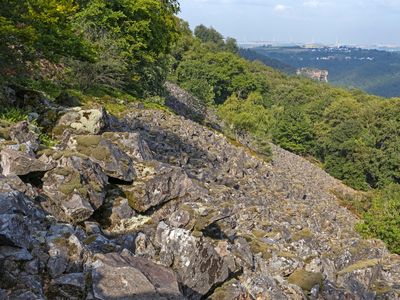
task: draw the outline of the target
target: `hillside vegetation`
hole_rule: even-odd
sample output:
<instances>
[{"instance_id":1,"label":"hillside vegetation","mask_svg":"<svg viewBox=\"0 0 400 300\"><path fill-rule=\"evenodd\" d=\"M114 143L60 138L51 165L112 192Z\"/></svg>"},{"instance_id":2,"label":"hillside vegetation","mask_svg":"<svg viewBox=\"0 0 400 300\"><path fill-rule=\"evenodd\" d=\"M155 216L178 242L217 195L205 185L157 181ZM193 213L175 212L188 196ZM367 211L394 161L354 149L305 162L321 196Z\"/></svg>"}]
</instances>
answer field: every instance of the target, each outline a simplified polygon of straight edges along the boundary
<instances>
[{"instance_id":1,"label":"hillside vegetation","mask_svg":"<svg viewBox=\"0 0 400 300\"><path fill-rule=\"evenodd\" d=\"M258 141L264 142L269 140L295 153L316 158L324 169L353 188L368 191L372 189L394 189L400 182L400 137L400 99L386 99L356 91L345 90L305 79L286 75L266 66L259 62L249 62L217 45L224 45L221 41L210 46L211 41L205 41L199 46L197 39L192 39L192 47L185 52L173 73L173 79L180 85L191 92L208 105L217 107L220 117L224 120L238 133L250 133ZM397 193L382 193L391 196L384 197L378 192L367 218L363 227L363 232L379 236L391 244L393 250L399 251L398 215L389 213L387 202L399 204ZM369 204L358 208L358 213L362 214L369 208ZM392 235L388 239L385 235Z\"/></svg>"},{"instance_id":2,"label":"hillside vegetation","mask_svg":"<svg viewBox=\"0 0 400 300\"><path fill-rule=\"evenodd\" d=\"M365 221L359 228L365 235L378 236L388 243L392 250L400 252L399 215L393 212L400 204L397 191L400 180L400 99L384 99L357 91L350 91L283 74L258 62L249 62L239 57L236 42L231 38L225 39L216 30L202 26L197 28L193 35L186 23L175 16L179 8L175 0L108 1L104 0L86 1L1 1L0 15L0 75L4 84L15 83L42 90L55 97L63 91L71 91L82 99L89 97L90 101L119 98L126 100L153 99L158 104L163 104L164 83L167 77L194 95L207 106L216 108L221 118L230 126L230 130L239 134L250 134L258 144L261 151L268 152L266 145L271 141L292 152L317 159L327 172L354 188L364 190L379 189L369 202L357 211L365 215Z\"/></svg>"},{"instance_id":3,"label":"hillside vegetation","mask_svg":"<svg viewBox=\"0 0 400 300\"><path fill-rule=\"evenodd\" d=\"M295 69L306 67L322 69L329 71L329 82L335 85L351 88L357 88L369 93L385 97L396 97L400 95L400 87L398 83L400 79L400 53L343 46L338 48L327 48L279 47L268 46L266 47L257 47L247 51L244 57L258 55L262 57L261 61L265 60L266 64L271 66L267 60L276 60Z\"/></svg>"}]
</instances>

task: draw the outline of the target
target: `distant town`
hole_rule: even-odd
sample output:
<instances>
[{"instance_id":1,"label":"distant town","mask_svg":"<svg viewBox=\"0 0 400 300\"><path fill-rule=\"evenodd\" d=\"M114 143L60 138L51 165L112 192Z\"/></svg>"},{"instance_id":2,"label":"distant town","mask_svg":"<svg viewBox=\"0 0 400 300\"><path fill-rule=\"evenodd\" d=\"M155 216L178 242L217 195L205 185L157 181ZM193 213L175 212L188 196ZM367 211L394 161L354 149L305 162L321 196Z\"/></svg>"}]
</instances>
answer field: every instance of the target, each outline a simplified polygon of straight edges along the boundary
<instances>
[{"instance_id":1,"label":"distant town","mask_svg":"<svg viewBox=\"0 0 400 300\"><path fill-rule=\"evenodd\" d=\"M339 48L344 51L357 48L362 49L375 50L379 50L391 52L400 52L400 45L357 45L359 44L349 45L345 44L343 45L338 43L334 44L307 43L280 42L270 41L242 41L238 42L239 46L243 48L251 48L263 46L276 47L299 47L317 49L330 49L335 51Z\"/></svg>"}]
</instances>

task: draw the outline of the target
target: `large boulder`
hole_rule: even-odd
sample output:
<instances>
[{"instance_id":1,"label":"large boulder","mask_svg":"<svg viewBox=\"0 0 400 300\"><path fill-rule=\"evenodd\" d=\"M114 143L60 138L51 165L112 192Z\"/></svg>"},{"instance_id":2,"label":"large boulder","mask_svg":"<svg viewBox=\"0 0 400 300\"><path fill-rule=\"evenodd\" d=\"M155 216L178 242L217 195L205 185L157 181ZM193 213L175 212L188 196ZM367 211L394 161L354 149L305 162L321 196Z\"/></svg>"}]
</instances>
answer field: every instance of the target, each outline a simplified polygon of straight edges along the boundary
<instances>
[{"instance_id":1,"label":"large boulder","mask_svg":"<svg viewBox=\"0 0 400 300\"><path fill-rule=\"evenodd\" d=\"M95 256L92 272L93 294L95 299L103 300L114 299L128 300L163 299L184 299L180 292L176 277L173 271L165 267L156 264L146 259L134 257L128 253L124 252L122 254L112 253L104 255L100 254Z\"/></svg>"},{"instance_id":2,"label":"large boulder","mask_svg":"<svg viewBox=\"0 0 400 300\"><path fill-rule=\"evenodd\" d=\"M44 172L49 170L53 167L51 164L47 164L24 152L19 151L12 149L3 149L0 154L1 156L1 162L2 172L4 176L13 175L26 175L33 172Z\"/></svg>"},{"instance_id":3,"label":"large boulder","mask_svg":"<svg viewBox=\"0 0 400 300\"><path fill-rule=\"evenodd\" d=\"M101 135L105 138L108 139L114 143L123 151L135 161L144 161L153 159L153 155L149 147L146 142L139 133L125 132L106 132Z\"/></svg>"},{"instance_id":4,"label":"large boulder","mask_svg":"<svg viewBox=\"0 0 400 300\"><path fill-rule=\"evenodd\" d=\"M165 265L170 266L177 272L178 280L186 287L184 291L185 295L192 299L200 299L210 291L212 287L224 282L228 277L229 273L229 269L227 264L224 260L207 241L201 239L193 236L190 231L179 228L172 228L162 222L157 227L156 241L161 248L160 255L160 259Z\"/></svg>"},{"instance_id":5,"label":"large boulder","mask_svg":"<svg viewBox=\"0 0 400 300\"><path fill-rule=\"evenodd\" d=\"M170 200L179 198L185 196L190 190L193 184L184 171L180 168L155 161L147 161L149 162L138 163L134 166L137 172L137 177L131 186L123 186L122 188L132 208L139 212L144 212L151 208L164 203Z\"/></svg>"},{"instance_id":6,"label":"large boulder","mask_svg":"<svg viewBox=\"0 0 400 300\"><path fill-rule=\"evenodd\" d=\"M50 201L42 203L42 206L61 221L68 221L74 223L86 220L91 216L94 211L102 205L106 194L105 188L108 183L108 179L101 169L99 165L93 162L88 158L73 155L61 157L57 162L57 167L46 173L43 179L43 191Z\"/></svg>"},{"instance_id":7,"label":"large boulder","mask_svg":"<svg viewBox=\"0 0 400 300\"><path fill-rule=\"evenodd\" d=\"M33 234L35 230L42 229L45 216L43 212L31 201L23 194L19 192L13 191L14 192L0 193L0 245L10 246L24 248L30 247L34 241Z\"/></svg>"},{"instance_id":8,"label":"large boulder","mask_svg":"<svg viewBox=\"0 0 400 300\"><path fill-rule=\"evenodd\" d=\"M93 161L99 164L103 170L108 176L129 182L134 179L135 173L132 159L126 154L116 145L109 140L97 135L80 135L71 137L68 143L68 149L76 151L81 154L88 156Z\"/></svg>"},{"instance_id":9,"label":"large boulder","mask_svg":"<svg viewBox=\"0 0 400 300\"><path fill-rule=\"evenodd\" d=\"M62 136L65 130L69 130L74 133L79 134L98 134L105 129L108 125L108 121L109 117L106 112L103 108L97 109L83 109L79 107L69 109L59 120L53 129L53 133L57 136Z\"/></svg>"}]
</instances>

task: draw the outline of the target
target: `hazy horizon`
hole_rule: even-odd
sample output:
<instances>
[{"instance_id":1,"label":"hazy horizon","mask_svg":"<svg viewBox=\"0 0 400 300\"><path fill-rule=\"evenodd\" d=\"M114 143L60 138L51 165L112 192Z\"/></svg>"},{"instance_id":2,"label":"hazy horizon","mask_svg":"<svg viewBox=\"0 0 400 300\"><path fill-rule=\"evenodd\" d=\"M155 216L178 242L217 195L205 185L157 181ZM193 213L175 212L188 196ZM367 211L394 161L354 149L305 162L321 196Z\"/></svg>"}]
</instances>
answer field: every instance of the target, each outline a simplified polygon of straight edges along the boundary
<instances>
[{"instance_id":1,"label":"hazy horizon","mask_svg":"<svg viewBox=\"0 0 400 300\"><path fill-rule=\"evenodd\" d=\"M288 0L284 1L266 0L181 0L181 17L189 22L192 28L200 24L214 27L225 36L231 36L241 42L260 41L276 41L283 42L337 44L380 45L400 45L400 22L397 21L400 14L400 0L371 0L367 1L353 0Z\"/></svg>"}]
</instances>

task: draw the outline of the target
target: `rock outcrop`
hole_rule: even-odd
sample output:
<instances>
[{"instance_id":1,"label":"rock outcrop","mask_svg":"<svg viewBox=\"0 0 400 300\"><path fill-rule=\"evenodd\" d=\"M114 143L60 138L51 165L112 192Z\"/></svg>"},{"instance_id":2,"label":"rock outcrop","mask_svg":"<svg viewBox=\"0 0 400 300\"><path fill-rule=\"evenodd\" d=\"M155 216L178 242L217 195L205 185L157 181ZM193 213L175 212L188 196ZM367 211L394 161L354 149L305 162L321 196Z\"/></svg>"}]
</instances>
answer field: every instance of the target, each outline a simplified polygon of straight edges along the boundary
<instances>
[{"instance_id":1,"label":"rock outcrop","mask_svg":"<svg viewBox=\"0 0 400 300\"><path fill-rule=\"evenodd\" d=\"M75 108L66 110L57 124L57 136L63 138L55 148L42 150L42 145L34 146L38 136L28 123L22 123L2 141L0 191L0 299L309 299L400 299L400 257L390 253L380 240L362 240L353 228L358 218L340 204L338 195L353 196L357 193L306 160L272 145L273 158L269 163L256 156L253 151L237 143L233 143L220 133L185 118L160 110L134 109L122 120L113 119L103 109L87 110ZM33 144L29 151L19 145Z\"/></svg>"}]
</instances>

